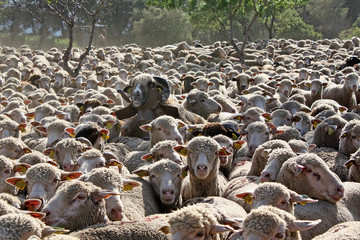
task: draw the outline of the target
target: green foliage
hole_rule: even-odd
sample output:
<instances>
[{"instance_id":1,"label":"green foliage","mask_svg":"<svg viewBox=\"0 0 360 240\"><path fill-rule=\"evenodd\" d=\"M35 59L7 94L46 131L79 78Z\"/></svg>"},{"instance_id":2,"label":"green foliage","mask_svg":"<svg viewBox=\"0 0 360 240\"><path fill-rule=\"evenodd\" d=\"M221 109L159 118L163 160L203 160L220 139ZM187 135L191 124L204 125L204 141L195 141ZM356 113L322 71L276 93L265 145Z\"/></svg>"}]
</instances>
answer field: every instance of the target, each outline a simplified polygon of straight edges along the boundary
<instances>
[{"instance_id":1,"label":"green foliage","mask_svg":"<svg viewBox=\"0 0 360 240\"><path fill-rule=\"evenodd\" d=\"M349 9L344 7L345 0L311 0L306 6L305 11L302 15L306 23L314 26L316 30L322 33L324 37L329 38L333 38L337 37L340 31L349 27L348 19L347 21L346 17Z\"/></svg>"},{"instance_id":2,"label":"green foliage","mask_svg":"<svg viewBox=\"0 0 360 240\"><path fill-rule=\"evenodd\" d=\"M134 23L134 27L132 32L135 36L135 40L139 45L152 47L164 45L171 44L183 41L191 41L192 37L191 33L192 29L189 16L180 10L170 10L151 7L143 11L143 17L141 20Z\"/></svg>"},{"instance_id":3,"label":"green foliage","mask_svg":"<svg viewBox=\"0 0 360 240\"><path fill-rule=\"evenodd\" d=\"M351 39L353 37L360 37L360 16L353 24L349 29L341 31L339 35L340 38L343 39Z\"/></svg>"},{"instance_id":4,"label":"green foliage","mask_svg":"<svg viewBox=\"0 0 360 240\"><path fill-rule=\"evenodd\" d=\"M279 15L278 20L275 24L276 32L276 37L279 38L291 38L296 40L305 39L311 39L316 40L322 38L322 37L321 33L316 32L313 26L306 24L294 9L287 9Z\"/></svg>"}]
</instances>

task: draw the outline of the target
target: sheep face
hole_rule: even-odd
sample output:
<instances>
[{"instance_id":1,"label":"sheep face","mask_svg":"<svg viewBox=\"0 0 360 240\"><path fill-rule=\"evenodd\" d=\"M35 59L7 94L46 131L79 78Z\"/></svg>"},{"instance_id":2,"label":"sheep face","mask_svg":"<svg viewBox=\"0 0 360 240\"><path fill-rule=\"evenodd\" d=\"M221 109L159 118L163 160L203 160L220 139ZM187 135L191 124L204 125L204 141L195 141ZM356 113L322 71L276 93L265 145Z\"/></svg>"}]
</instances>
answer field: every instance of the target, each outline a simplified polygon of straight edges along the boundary
<instances>
[{"instance_id":1,"label":"sheep face","mask_svg":"<svg viewBox=\"0 0 360 240\"><path fill-rule=\"evenodd\" d=\"M117 194L107 190L102 190L91 183L86 183L78 181L74 181L61 186L54 196L45 206L41 211L46 214L44 221L49 226L66 228L72 231L78 230L94 224L107 222L108 220L106 214L105 203L104 199Z\"/></svg>"},{"instance_id":2,"label":"sheep face","mask_svg":"<svg viewBox=\"0 0 360 240\"><path fill-rule=\"evenodd\" d=\"M345 87L351 92L356 92L358 89L358 78L359 78L357 74L355 73L352 73L348 74L345 78Z\"/></svg>"},{"instance_id":3,"label":"sheep face","mask_svg":"<svg viewBox=\"0 0 360 240\"><path fill-rule=\"evenodd\" d=\"M55 145L53 149L49 148L44 152L47 153L60 165L60 168L66 171L73 171L75 166L75 161L81 154L84 151L85 145L72 138L67 138L69 139L64 139L59 142Z\"/></svg>"},{"instance_id":4,"label":"sheep face","mask_svg":"<svg viewBox=\"0 0 360 240\"><path fill-rule=\"evenodd\" d=\"M188 94L186 101L184 103L184 107L188 110L200 115L201 116L206 119L208 118L210 114L214 113L218 113L222 111L221 105L211 98L210 98L208 94L204 92L194 91L193 91Z\"/></svg>"},{"instance_id":5,"label":"sheep face","mask_svg":"<svg viewBox=\"0 0 360 240\"><path fill-rule=\"evenodd\" d=\"M275 110L271 115L271 121L276 127L283 126L291 126L292 124L292 115L289 111L282 109L277 109L279 110Z\"/></svg>"},{"instance_id":6,"label":"sheep face","mask_svg":"<svg viewBox=\"0 0 360 240\"><path fill-rule=\"evenodd\" d=\"M12 120L13 120L19 124L25 124L27 122L26 119L25 113L27 113L24 110L20 109L13 109L15 110L11 111L9 115Z\"/></svg>"},{"instance_id":7,"label":"sheep face","mask_svg":"<svg viewBox=\"0 0 360 240\"><path fill-rule=\"evenodd\" d=\"M7 157L11 159L18 159L24 155L26 153L31 151L30 149L26 148L23 147L18 145L19 146L8 147L10 146L1 146L0 149L0 155ZM9 139L7 138L6 138L4 139Z\"/></svg>"},{"instance_id":8,"label":"sheep face","mask_svg":"<svg viewBox=\"0 0 360 240\"><path fill-rule=\"evenodd\" d=\"M182 182L182 168L178 164L168 160L165 160L157 162L149 167L149 180L156 194L164 205L174 205L179 198L181 190Z\"/></svg>"},{"instance_id":9,"label":"sheep face","mask_svg":"<svg viewBox=\"0 0 360 240\"><path fill-rule=\"evenodd\" d=\"M249 150L249 152L252 156L254 154L257 147L270 139L270 130L266 125L265 123L264 123L260 125L257 123L253 123L249 125L246 130L247 137L246 137Z\"/></svg>"},{"instance_id":10,"label":"sheep face","mask_svg":"<svg viewBox=\"0 0 360 240\"><path fill-rule=\"evenodd\" d=\"M81 156L76 160L77 164L79 167L79 171L85 173L89 172L93 169L96 168L105 167L106 165L106 159L102 156L100 152L98 152L100 153L93 156ZM85 154L87 154L86 152Z\"/></svg>"}]
</instances>

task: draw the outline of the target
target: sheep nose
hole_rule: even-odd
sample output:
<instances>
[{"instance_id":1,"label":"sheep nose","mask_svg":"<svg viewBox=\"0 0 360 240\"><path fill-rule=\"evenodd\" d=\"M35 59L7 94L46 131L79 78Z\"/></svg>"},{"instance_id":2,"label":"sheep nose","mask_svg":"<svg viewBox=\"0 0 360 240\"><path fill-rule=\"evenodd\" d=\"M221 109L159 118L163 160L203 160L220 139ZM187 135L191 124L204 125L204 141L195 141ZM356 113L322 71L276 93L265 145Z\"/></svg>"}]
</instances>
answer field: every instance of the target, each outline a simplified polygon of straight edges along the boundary
<instances>
[{"instance_id":1,"label":"sheep nose","mask_svg":"<svg viewBox=\"0 0 360 240\"><path fill-rule=\"evenodd\" d=\"M197 169L202 170L207 170L207 166L205 165L199 165L198 164Z\"/></svg>"},{"instance_id":2,"label":"sheep nose","mask_svg":"<svg viewBox=\"0 0 360 240\"><path fill-rule=\"evenodd\" d=\"M173 195L174 193L174 191L172 190L163 190L162 193L164 195Z\"/></svg>"},{"instance_id":3,"label":"sheep nose","mask_svg":"<svg viewBox=\"0 0 360 240\"><path fill-rule=\"evenodd\" d=\"M270 182L271 181L270 178L271 177L270 173L261 173L260 179L259 179L261 183L266 182Z\"/></svg>"},{"instance_id":4,"label":"sheep nose","mask_svg":"<svg viewBox=\"0 0 360 240\"><path fill-rule=\"evenodd\" d=\"M74 168L74 164L64 164L64 170L67 171L72 171Z\"/></svg>"},{"instance_id":5,"label":"sheep nose","mask_svg":"<svg viewBox=\"0 0 360 240\"><path fill-rule=\"evenodd\" d=\"M251 146L250 145L249 150L252 155L255 151L257 147L258 146Z\"/></svg>"}]
</instances>

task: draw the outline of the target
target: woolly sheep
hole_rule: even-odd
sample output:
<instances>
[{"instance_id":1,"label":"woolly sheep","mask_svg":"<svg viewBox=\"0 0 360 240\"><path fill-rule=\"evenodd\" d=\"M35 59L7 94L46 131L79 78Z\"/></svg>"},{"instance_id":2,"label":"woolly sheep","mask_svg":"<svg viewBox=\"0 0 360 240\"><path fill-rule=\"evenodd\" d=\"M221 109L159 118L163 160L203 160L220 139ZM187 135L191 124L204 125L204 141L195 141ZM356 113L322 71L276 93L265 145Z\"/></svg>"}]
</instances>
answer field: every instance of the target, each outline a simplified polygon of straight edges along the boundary
<instances>
[{"instance_id":1,"label":"woolly sheep","mask_svg":"<svg viewBox=\"0 0 360 240\"><path fill-rule=\"evenodd\" d=\"M351 120L345 125L341 132L339 144L339 152L347 156L351 156L350 155L358 150L360 146L360 121L358 120Z\"/></svg>"},{"instance_id":2,"label":"woolly sheep","mask_svg":"<svg viewBox=\"0 0 360 240\"><path fill-rule=\"evenodd\" d=\"M6 193L15 194L16 192L14 187L6 183L5 181L7 178L15 176L16 171L17 172L26 172L27 168L31 167L29 165L16 162L4 156L0 156L0 173L1 171L0 178L0 193Z\"/></svg>"},{"instance_id":3,"label":"woolly sheep","mask_svg":"<svg viewBox=\"0 0 360 240\"><path fill-rule=\"evenodd\" d=\"M12 120L9 120L5 119L1 121L0 122L0 139L6 138L9 137L19 138L20 134L20 130L23 132L27 131L25 130L26 124L22 124L20 125L16 122Z\"/></svg>"},{"instance_id":4,"label":"woolly sheep","mask_svg":"<svg viewBox=\"0 0 360 240\"><path fill-rule=\"evenodd\" d=\"M27 186L28 198L31 199L40 199L43 205L47 203L54 195L57 188L61 185L61 181L75 179L82 175L78 172L66 173L55 167L47 163L40 163L30 167L25 176L7 178L6 182L15 186L21 190L24 190Z\"/></svg>"},{"instance_id":5,"label":"woolly sheep","mask_svg":"<svg viewBox=\"0 0 360 240\"><path fill-rule=\"evenodd\" d=\"M154 191L155 195L159 202L160 211L163 213L169 213L170 211L180 207L182 203L182 199L180 195L182 188L182 180L185 176L187 169L186 165L182 167L172 161L168 159L164 159L143 168L140 168L133 172L140 176L149 176L149 181Z\"/></svg>"},{"instance_id":6,"label":"woolly sheep","mask_svg":"<svg viewBox=\"0 0 360 240\"><path fill-rule=\"evenodd\" d=\"M158 161L162 159L169 159L181 165L184 163L184 159L172 148L178 145L177 141L171 140L165 140L157 143L150 149L150 153L143 156L142 157L143 160L149 161L153 163Z\"/></svg>"},{"instance_id":7,"label":"woolly sheep","mask_svg":"<svg viewBox=\"0 0 360 240\"><path fill-rule=\"evenodd\" d=\"M186 100L182 103L185 109L197 114L206 119L208 118L210 114L215 113L220 113L222 109L220 105L216 101L209 97L207 93L195 90L192 90L187 96Z\"/></svg>"},{"instance_id":8,"label":"woolly sheep","mask_svg":"<svg viewBox=\"0 0 360 240\"><path fill-rule=\"evenodd\" d=\"M301 194L305 194L312 198L321 199L325 199L333 203L339 201L344 195L344 187L337 175L331 171L322 159L313 153L309 153L288 159L282 166L276 179L276 182L282 183L290 189Z\"/></svg>"},{"instance_id":9,"label":"woolly sheep","mask_svg":"<svg viewBox=\"0 0 360 240\"><path fill-rule=\"evenodd\" d=\"M46 204L42 210L46 215L44 219L45 224L55 227L60 227L68 229L71 231L79 230L91 225L108 222L109 220L106 214L105 199L118 193L107 190L103 190L89 182L83 182L76 180L64 183L57 191L53 198Z\"/></svg>"},{"instance_id":10,"label":"woolly sheep","mask_svg":"<svg viewBox=\"0 0 360 240\"><path fill-rule=\"evenodd\" d=\"M14 214L10 214L4 215L0 217L0 239L19 240L32 239L35 235L38 239L42 239L56 232L60 233L69 232L66 230L57 230L45 225L44 223L37 219L33 217L26 214L18 214L12 213Z\"/></svg>"},{"instance_id":11,"label":"woolly sheep","mask_svg":"<svg viewBox=\"0 0 360 240\"><path fill-rule=\"evenodd\" d=\"M303 153L307 153L317 145L313 144L309 144L301 140L293 139L288 142L289 145L293 151L294 152L298 154Z\"/></svg>"},{"instance_id":12,"label":"woolly sheep","mask_svg":"<svg viewBox=\"0 0 360 240\"><path fill-rule=\"evenodd\" d=\"M345 80L343 85L329 84L329 86L328 87L324 89L322 96L323 99L331 99L335 100L339 104L348 108L353 107L351 106L356 105L356 98L354 92L358 91L358 75L354 73L349 73L351 74L346 75Z\"/></svg>"},{"instance_id":13,"label":"woolly sheep","mask_svg":"<svg viewBox=\"0 0 360 240\"><path fill-rule=\"evenodd\" d=\"M340 223L332 227L324 233L313 238L313 240L318 240L335 239L339 239L356 240L359 238L359 234L360 222L358 221L352 221L344 223Z\"/></svg>"},{"instance_id":14,"label":"woolly sheep","mask_svg":"<svg viewBox=\"0 0 360 240\"><path fill-rule=\"evenodd\" d=\"M202 204L192 205L181 209L171 214L169 218L170 231L172 235L172 240L189 239L199 238L202 239L224 239L224 237L219 236L220 233L224 233L230 231L235 231L232 227L222 224L223 216L216 209L212 208L209 204L204 203Z\"/></svg>"},{"instance_id":15,"label":"woolly sheep","mask_svg":"<svg viewBox=\"0 0 360 240\"><path fill-rule=\"evenodd\" d=\"M131 189L139 185L139 183L135 181L131 181L126 179L121 176L117 170L105 168L101 167L103 168L98 168L94 169L87 174L83 175L79 180L92 183L97 186L105 190L106 189L111 190L119 195L114 195L106 199L106 209L107 215L111 221L119 221L123 219L124 207L120 197L120 193L122 192L122 189Z\"/></svg>"},{"instance_id":16,"label":"woolly sheep","mask_svg":"<svg viewBox=\"0 0 360 240\"><path fill-rule=\"evenodd\" d=\"M21 201L19 197L13 195L8 193L3 192L1 193L0 194L0 199L6 202L10 205L18 209L22 208L21 207Z\"/></svg>"},{"instance_id":17,"label":"woolly sheep","mask_svg":"<svg viewBox=\"0 0 360 240\"><path fill-rule=\"evenodd\" d=\"M20 140L16 138L12 137L7 137L9 138L0 139L0 155L13 159L17 159L23 156L24 154L29 153L32 151Z\"/></svg>"},{"instance_id":18,"label":"woolly sheep","mask_svg":"<svg viewBox=\"0 0 360 240\"><path fill-rule=\"evenodd\" d=\"M274 207L268 206L263 206L253 211L243 220L242 227L244 239L290 239L297 240L301 239L300 235L298 231L303 231L311 228L319 224L321 220L310 221L304 220L296 220L294 216L284 211Z\"/></svg>"},{"instance_id":19,"label":"woolly sheep","mask_svg":"<svg viewBox=\"0 0 360 240\"><path fill-rule=\"evenodd\" d=\"M199 136L193 139L185 146L187 147L181 146L175 147L175 150L181 154L187 157L187 164L189 167L189 176L184 181L184 186L182 194L184 201L194 197L219 196L222 194L226 181L224 177L219 174L219 156L224 155L229 155L230 153L221 148L220 144L208 137Z\"/></svg>"}]
</instances>

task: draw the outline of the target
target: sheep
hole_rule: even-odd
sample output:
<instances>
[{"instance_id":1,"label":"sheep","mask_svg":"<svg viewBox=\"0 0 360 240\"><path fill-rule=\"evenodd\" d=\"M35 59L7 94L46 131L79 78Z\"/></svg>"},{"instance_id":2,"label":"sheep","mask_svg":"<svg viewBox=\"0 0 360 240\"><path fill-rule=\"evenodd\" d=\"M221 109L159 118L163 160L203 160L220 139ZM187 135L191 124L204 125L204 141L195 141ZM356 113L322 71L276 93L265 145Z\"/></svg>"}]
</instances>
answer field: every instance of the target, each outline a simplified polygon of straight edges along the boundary
<instances>
[{"instance_id":1,"label":"sheep","mask_svg":"<svg viewBox=\"0 0 360 240\"><path fill-rule=\"evenodd\" d=\"M172 161L168 159L164 159L143 168L140 168L133 172L139 175L140 177L145 176L149 176L149 181L154 191L156 197L159 202L160 213L167 213L180 207L182 203L182 199L180 195L182 187L182 179L186 176L187 166L180 166Z\"/></svg>"},{"instance_id":2,"label":"sheep","mask_svg":"<svg viewBox=\"0 0 360 240\"><path fill-rule=\"evenodd\" d=\"M27 153L30 153L31 151L22 141L16 138L12 137L7 137L9 138L0 139L0 155L13 159L17 159L21 157Z\"/></svg>"},{"instance_id":3,"label":"sheep","mask_svg":"<svg viewBox=\"0 0 360 240\"><path fill-rule=\"evenodd\" d=\"M76 163L78 167L80 172L87 173L96 168L99 168L107 166L107 162L102 152L96 149L91 149L81 153L80 157L76 160Z\"/></svg>"},{"instance_id":4,"label":"sheep","mask_svg":"<svg viewBox=\"0 0 360 240\"><path fill-rule=\"evenodd\" d=\"M302 136L311 130L311 118L307 113L303 112L296 112L293 116L292 121L293 119L294 125L294 127L300 132Z\"/></svg>"},{"instance_id":5,"label":"sheep","mask_svg":"<svg viewBox=\"0 0 360 240\"><path fill-rule=\"evenodd\" d=\"M294 140L290 140L288 143L292 150L297 154L303 153L307 153L311 150L317 146L314 144L309 144L301 140L293 139Z\"/></svg>"},{"instance_id":6,"label":"sheep","mask_svg":"<svg viewBox=\"0 0 360 240\"><path fill-rule=\"evenodd\" d=\"M181 165L185 162L184 161L182 157L172 148L178 145L177 141L171 140L165 140L157 143L150 149L150 153L143 156L142 155L142 159L153 163L158 161L162 159L169 159Z\"/></svg>"},{"instance_id":7,"label":"sheep","mask_svg":"<svg viewBox=\"0 0 360 240\"><path fill-rule=\"evenodd\" d=\"M7 178L15 176L16 171L17 172L21 172L25 173L30 166L22 163L16 162L4 156L0 156L0 170L1 174L0 181L0 193L6 193L15 194L16 192L14 186L8 185L5 181Z\"/></svg>"},{"instance_id":8,"label":"sheep","mask_svg":"<svg viewBox=\"0 0 360 240\"><path fill-rule=\"evenodd\" d=\"M244 239L301 239L299 231L303 231L311 228L319 224L322 220L309 221L311 220L296 220L294 216L284 211L274 207L268 206L262 206L257 209L252 211L244 220L242 224L243 235Z\"/></svg>"},{"instance_id":9,"label":"sheep","mask_svg":"<svg viewBox=\"0 0 360 240\"><path fill-rule=\"evenodd\" d=\"M209 95L205 92L194 90L192 90L187 96L185 101L183 102L183 106L185 109L197 114L206 119L208 118L210 114L214 113L218 113L222 111L221 105L216 102L216 101L209 97Z\"/></svg>"},{"instance_id":10,"label":"sheep","mask_svg":"<svg viewBox=\"0 0 360 240\"><path fill-rule=\"evenodd\" d=\"M249 191L240 193L236 195L236 197L244 200L251 204L252 209L256 209L260 207L260 206L269 205L276 207L285 211L289 213L294 214L295 204L300 203L304 205L308 203L313 203L319 200L312 199L304 195L301 195L293 191L288 189L287 187L282 184L274 182L263 183L259 184L256 188Z\"/></svg>"},{"instance_id":11,"label":"sheep","mask_svg":"<svg viewBox=\"0 0 360 240\"><path fill-rule=\"evenodd\" d=\"M226 97L223 95L216 95L212 97L216 102L220 104L222 109L222 112L236 113L236 107L234 103L227 97Z\"/></svg>"},{"instance_id":12,"label":"sheep","mask_svg":"<svg viewBox=\"0 0 360 240\"><path fill-rule=\"evenodd\" d=\"M331 172L329 168L322 159L315 154L311 153L307 153L299 156L288 159L282 166L276 178L276 182L282 183L290 189L301 194L305 194L312 198L321 199L325 199L330 202L335 203L341 199L344 195L344 187L339 178L335 173Z\"/></svg>"},{"instance_id":13,"label":"sheep","mask_svg":"<svg viewBox=\"0 0 360 240\"><path fill-rule=\"evenodd\" d=\"M313 238L315 240L337 239L357 240L359 237L359 232L360 222L358 221L351 221L344 223L340 223L332 227L324 233Z\"/></svg>"},{"instance_id":14,"label":"sheep","mask_svg":"<svg viewBox=\"0 0 360 240\"><path fill-rule=\"evenodd\" d=\"M358 91L358 75L354 73L349 73L351 74L346 75L344 84L342 85L329 84L329 86L323 90L322 98L325 99L332 99L336 101L341 105L346 107L349 108L357 104L356 102L356 98L354 92Z\"/></svg>"},{"instance_id":15,"label":"sheep","mask_svg":"<svg viewBox=\"0 0 360 240\"><path fill-rule=\"evenodd\" d=\"M355 153L351 154L350 158L344 165L348 170L349 168L349 174L347 179L350 181L356 182L360 182L360 175L359 162L359 158L360 150L357 150Z\"/></svg>"},{"instance_id":16,"label":"sheep","mask_svg":"<svg viewBox=\"0 0 360 240\"><path fill-rule=\"evenodd\" d=\"M54 147L52 148L48 148L43 152L51 158L55 160L55 162L59 164L61 169L65 170L66 171L73 171L75 166L75 160L80 156L83 151L93 146L91 146L91 145L87 143L87 144L80 141L74 138L65 138L56 143Z\"/></svg>"},{"instance_id":17,"label":"sheep","mask_svg":"<svg viewBox=\"0 0 360 240\"><path fill-rule=\"evenodd\" d=\"M266 107L267 100L265 97L259 94L249 94L247 95L243 95L239 96L238 94L238 98L244 103L243 110L245 111L251 107L258 107L264 111L267 111L267 105Z\"/></svg>"},{"instance_id":18,"label":"sheep","mask_svg":"<svg viewBox=\"0 0 360 240\"><path fill-rule=\"evenodd\" d=\"M31 199L40 199L43 205L47 203L49 199L53 197L57 188L59 187L62 181L74 179L78 178L82 174L78 172L72 172L70 173L64 172L53 166L47 163L40 163L30 167L25 176L7 178L6 182L22 190L24 190L27 186L28 198Z\"/></svg>"},{"instance_id":19,"label":"sheep","mask_svg":"<svg viewBox=\"0 0 360 240\"><path fill-rule=\"evenodd\" d=\"M282 148L284 149L275 149L268 154L268 159L264 169L259 169L261 172L260 177L260 181L262 182L271 181L275 181L276 178L280 170L280 169L284 162L290 158L297 156L294 152L287 150L289 149Z\"/></svg>"},{"instance_id":20,"label":"sheep","mask_svg":"<svg viewBox=\"0 0 360 240\"><path fill-rule=\"evenodd\" d=\"M45 224L55 227L60 227L68 229L71 231L79 230L91 225L108 222L109 220L106 214L105 199L118 193L108 190L103 190L89 182L83 182L76 180L67 182L60 186L53 198L46 204L42 210L46 215L44 219Z\"/></svg>"},{"instance_id":21,"label":"sheep","mask_svg":"<svg viewBox=\"0 0 360 240\"><path fill-rule=\"evenodd\" d=\"M195 81L191 83L192 86L200 91L207 92L209 91L209 87L213 86L215 84L212 82L209 81L211 80L204 78L200 78Z\"/></svg>"},{"instance_id":22,"label":"sheep","mask_svg":"<svg viewBox=\"0 0 360 240\"><path fill-rule=\"evenodd\" d=\"M244 131L240 134L246 134L246 140L247 144L246 148L245 145L241 150L237 152L236 157L250 157L254 154L257 147L267 141L270 140L270 133L275 134L277 131L276 127L270 123L266 124L262 122L255 122L248 125L245 131Z\"/></svg>"},{"instance_id":23,"label":"sheep","mask_svg":"<svg viewBox=\"0 0 360 240\"><path fill-rule=\"evenodd\" d=\"M223 239L225 238L220 236L217 234L224 233L230 231L235 231L232 227L222 224L221 223L224 218L220 212L213 208L208 204L204 203L202 204L192 205L181 209L173 213L169 217L169 221L170 229L172 236L173 240L200 238L205 239Z\"/></svg>"},{"instance_id":24,"label":"sheep","mask_svg":"<svg viewBox=\"0 0 360 240\"><path fill-rule=\"evenodd\" d=\"M135 222L134 221L128 222L118 222L110 224L98 224L76 232L72 233L71 237L78 239L86 239L90 240L107 239L127 240L130 239L144 239L163 240L167 240L169 239L165 234L158 230L160 225L152 223L159 221L159 216L155 216L156 219L151 221L147 219L143 221ZM62 239L53 239L56 240L68 240L67 238ZM62 235L66 237L70 235ZM167 219L167 216L162 218ZM74 240L71 238L70 240Z\"/></svg>"},{"instance_id":25,"label":"sheep","mask_svg":"<svg viewBox=\"0 0 360 240\"><path fill-rule=\"evenodd\" d=\"M283 140L285 141L289 141L293 139L299 140L302 139L301 134L298 130L292 127L288 126L279 126L281 127L277 128L277 132L278 133L274 134L272 139L276 140L277 139Z\"/></svg>"},{"instance_id":26,"label":"sheep","mask_svg":"<svg viewBox=\"0 0 360 240\"><path fill-rule=\"evenodd\" d=\"M360 140L359 142L360 134L360 121L358 120L352 120L347 123L346 124L342 130L341 133L339 144L339 152L347 156L349 156L353 153L357 151L358 148L359 150L360 144Z\"/></svg>"},{"instance_id":27,"label":"sheep","mask_svg":"<svg viewBox=\"0 0 360 240\"><path fill-rule=\"evenodd\" d=\"M276 110L272 112L270 116L266 119L270 119L273 124L277 127L282 126L292 126L292 115L288 110L282 109L276 109ZM263 115L264 117L264 114Z\"/></svg>"},{"instance_id":28,"label":"sheep","mask_svg":"<svg viewBox=\"0 0 360 240\"><path fill-rule=\"evenodd\" d=\"M17 214L13 213L11 214L7 214L0 217L0 239L18 240L27 239L33 239L35 235L37 238L34 239L42 239L54 233L65 233L69 230L59 229L54 229L51 227L47 226L42 222L40 220L26 214Z\"/></svg>"},{"instance_id":29,"label":"sheep","mask_svg":"<svg viewBox=\"0 0 360 240\"><path fill-rule=\"evenodd\" d=\"M21 202L20 198L11 194L5 192L1 192L3 193L0 193L0 200L2 200L9 204L10 205L18 209L22 208L21 207Z\"/></svg>"},{"instance_id":30,"label":"sheep","mask_svg":"<svg viewBox=\"0 0 360 240\"><path fill-rule=\"evenodd\" d=\"M223 177L219 175L219 162L218 157L222 155L229 155L231 154L221 147L216 141L208 137L199 136L192 139L186 146L187 147L181 146L175 147L175 150L181 154L187 157L187 164L189 167L189 177L185 178L184 182L184 186L182 194L184 201L194 197L215 196L220 196L227 181Z\"/></svg>"},{"instance_id":31,"label":"sheep","mask_svg":"<svg viewBox=\"0 0 360 240\"><path fill-rule=\"evenodd\" d=\"M19 124L25 124L26 122L26 118L25 114L28 112L23 109L19 108L20 109L13 109L13 110L8 112L10 118Z\"/></svg>"},{"instance_id":32,"label":"sheep","mask_svg":"<svg viewBox=\"0 0 360 240\"><path fill-rule=\"evenodd\" d=\"M241 92L248 88L251 81L251 76L247 75L249 74L242 73L236 76L236 77L232 79L232 81L236 81L236 89L234 86L233 89L229 91L229 95L231 98L235 98L236 94L241 94Z\"/></svg>"},{"instance_id":33,"label":"sheep","mask_svg":"<svg viewBox=\"0 0 360 240\"><path fill-rule=\"evenodd\" d=\"M10 137L19 138L20 136L20 131L23 132L25 132L26 124L19 124L16 122L12 120L9 120L5 119L0 122L0 139L6 138L12 136Z\"/></svg>"},{"instance_id":34,"label":"sheep","mask_svg":"<svg viewBox=\"0 0 360 240\"><path fill-rule=\"evenodd\" d=\"M253 155L251 167L247 175L250 176L260 176L260 173L264 168L266 164L268 155L272 150L280 148L281 149L286 149L290 152L292 151L288 143L282 140L270 140L258 146L258 147ZM233 179L234 177L230 178Z\"/></svg>"},{"instance_id":35,"label":"sheep","mask_svg":"<svg viewBox=\"0 0 360 240\"><path fill-rule=\"evenodd\" d=\"M344 127L347 122L345 120L338 116L332 116L327 118L318 125L317 126L314 131L313 136L313 144L316 144L317 147L326 147L333 148L337 150L339 147L339 138L341 135L342 128Z\"/></svg>"},{"instance_id":36,"label":"sheep","mask_svg":"<svg viewBox=\"0 0 360 240\"><path fill-rule=\"evenodd\" d=\"M82 176L79 180L92 183L97 186L103 189L107 189L120 194L121 190L125 191L130 190L134 187L139 186L137 185L141 184L135 181L128 180L122 177L117 170L105 168L97 168ZM123 219L124 207L119 195L113 195L105 200L106 202L106 209L107 215L111 221L119 221Z\"/></svg>"},{"instance_id":37,"label":"sheep","mask_svg":"<svg viewBox=\"0 0 360 240\"><path fill-rule=\"evenodd\" d=\"M59 165L54 161L50 158L46 156L40 152L36 151L32 151L32 152L25 155L20 158L19 158L18 162L20 163L24 163L32 166L39 163L48 163L57 167L59 167Z\"/></svg>"}]
</instances>

